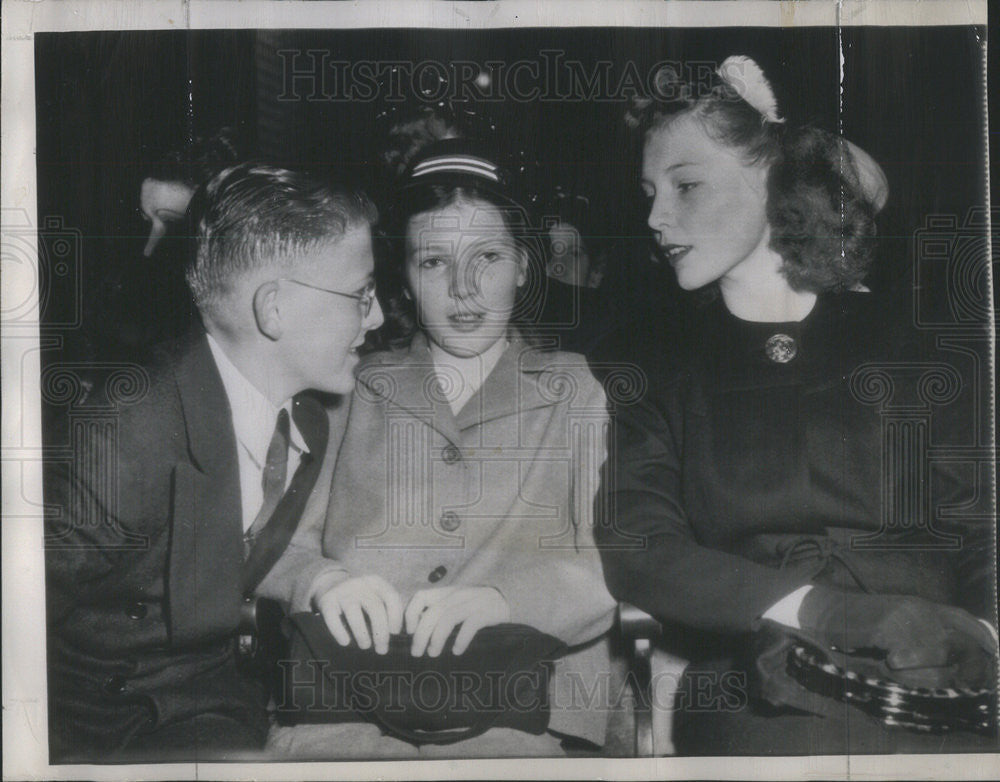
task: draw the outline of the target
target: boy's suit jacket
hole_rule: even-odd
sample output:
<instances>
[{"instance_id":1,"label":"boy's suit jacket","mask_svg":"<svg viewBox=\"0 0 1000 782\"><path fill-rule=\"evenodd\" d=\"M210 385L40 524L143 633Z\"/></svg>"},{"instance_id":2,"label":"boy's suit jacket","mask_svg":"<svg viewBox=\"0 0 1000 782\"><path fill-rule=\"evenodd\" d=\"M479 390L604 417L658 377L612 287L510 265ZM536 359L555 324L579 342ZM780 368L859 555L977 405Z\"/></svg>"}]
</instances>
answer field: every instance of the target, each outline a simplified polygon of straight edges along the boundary
<instances>
[{"instance_id":1,"label":"boy's suit jacket","mask_svg":"<svg viewBox=\"0 0 1000 782\"><path fill-rule=\"evenodd\" d=\"M248 746L263 743L268 722L259 684L238 672L234 640L244 596L241 581L244 550L237 448L228 401L204 333L198 331L159 350L156 360L133 377L140 386L134 404L116 404L116 399L92 399L71 409L66 430L69 458L48 453L45 478L46 502L51 506L46 524L50 744L53 756L98 758L126 747L132 738L204 713L217 713L245 726ZM321 458L327 443L313 440L309 447ZM315 498L326 508L326 483ZM116 386L111 377L106 384L113 398Z\"/></svg>"}]
</instances>

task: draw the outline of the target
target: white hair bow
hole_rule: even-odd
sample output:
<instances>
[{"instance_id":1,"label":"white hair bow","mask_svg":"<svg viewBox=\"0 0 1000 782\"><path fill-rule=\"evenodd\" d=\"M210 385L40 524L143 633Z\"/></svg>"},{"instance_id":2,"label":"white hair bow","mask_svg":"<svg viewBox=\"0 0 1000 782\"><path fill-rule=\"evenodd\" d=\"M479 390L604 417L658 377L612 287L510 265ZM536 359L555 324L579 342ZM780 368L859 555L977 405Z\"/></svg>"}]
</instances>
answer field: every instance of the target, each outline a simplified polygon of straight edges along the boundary
<instances>
[{"instance_id":1,"label":"white hair bow","mask_svg":"<svg viewBox=\"0 0 1000 782\"><path fill-rule=\"evenodd\" d=\"M718 76L736 92L747 103L759 112L765 121L782 124L785 120L778 115L777 102L772 89L762 70L751 58L744 56L729 56L717 69Z\"/></svg>"}]
</instances>

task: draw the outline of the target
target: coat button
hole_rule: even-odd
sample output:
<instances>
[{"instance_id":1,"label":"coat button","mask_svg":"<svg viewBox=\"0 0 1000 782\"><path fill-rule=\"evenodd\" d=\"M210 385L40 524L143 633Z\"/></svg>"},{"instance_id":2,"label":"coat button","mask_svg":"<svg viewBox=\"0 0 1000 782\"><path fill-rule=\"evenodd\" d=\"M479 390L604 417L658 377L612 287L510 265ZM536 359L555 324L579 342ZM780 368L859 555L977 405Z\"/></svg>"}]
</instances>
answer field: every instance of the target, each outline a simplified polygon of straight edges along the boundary
<instances>
[{"instance_id":1,"label":"coat button","mask_svg":"<svg viewBox=\"0 0 1000 782\"><path fill-rule=\"evenodd\" d=\"M103 691L109 695L120 695L124 693L127 687L127 680L121 675L115 674L106 678L102 686Z\"/></svg>"},{"instance_id":2,"label":"coat button","mask_svg":"<svg viewBox=\"0 0 1000 782\"><path fill-rule=\"evenodd\" d=\"M458 529L461 523L459 516L454 511L446 511L441 515L440 524L442 529L447 532L452 532Z\"/></svg>"},{"instance_id":3,"label":"coat button","mask_svg":"<svg viewBox=\"0 0 1000 782\"><path fill-rule=\"evenodd\" d=\"M436 567L434 570L432 570L428 577L428 582L435 583L439 581L447 574L447 569L444 565Z\"/></svg>"},{"instance_id":4,"label":"coat button","mask_svg":"<svg viewBox=\"0 0 1000 782\"><path fill-rule=\"evenodd\" d=\"M130 604L126 609L126 613L129 618L135 620L140 620L146 618L148 611L148 606L143 602L137 601Z\"/></svg>"},{"instance_id":5,"label":"coat button","mask_svg":"<svg viewBox=\"0 0 1000 782\"><path fill-rule=\"evenodd\" d=\"M445 463L449 465L454 464L461 460L462 456L459 450L456 446L450 444L442 449L442 458Z\"/></svg>"}]
</instances>

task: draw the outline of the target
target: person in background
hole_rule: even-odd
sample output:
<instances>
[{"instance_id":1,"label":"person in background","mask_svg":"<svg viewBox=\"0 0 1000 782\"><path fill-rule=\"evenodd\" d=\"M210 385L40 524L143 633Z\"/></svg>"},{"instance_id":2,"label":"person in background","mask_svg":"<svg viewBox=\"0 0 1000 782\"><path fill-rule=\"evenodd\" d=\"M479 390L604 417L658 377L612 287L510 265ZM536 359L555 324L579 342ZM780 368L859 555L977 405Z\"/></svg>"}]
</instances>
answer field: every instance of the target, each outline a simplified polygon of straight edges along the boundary
<instances>
[{"instance_id":1,"label":"person in background","mask_svg":"<svg viewBox=\"0 0 1000 782\"><path fill-rule=\"evenodd\" d=\"M549 278L545 293L545 303L540 321L556 335L562 348L590 356L592 347L599 341L606 326L604 303L600 288L607 266L617 249L606 235L607 229L598 228L590 200L587 196L568 192L558 185L541 208L546 226L543 238L547 246L546 273Z\"/></svg>"},{"instance_id":2,"label":"person in background","mask_svg":"<svg viewBox=\"0 0 1000 782\"><path fill-rule=\"evenodd\" d=\"M145 170L139 191L139 213L149 227L141 258L135 258L126 266L111 295L113 302L108 314L115 319L108 327L113 329L114 337L127 354L145 357L149 348L161 341L183 335L197 319L197 311L184 279L185 269L194 253L187 218L188 207L196 190L222 170L247 159L233 129L224 126L209 136L198 136L170 150Z\"/></svg>"},{"instance_id":3,"label":"person in background","mask_svg":"<svg viewBox=\"0 0 1000 782\"><path fill-rule=\"evenodd\" d=\"M600 247L600 242L607 237L595 235L590 200L587 196L565 192L558 187L555 196L549 200L544 209L545 214L556 218L549 226L546 232L549 244L549 253L546 264L546 272L549 277L567 285L595 289L601 285L607 260L603 253L594 253L591 248Z\"/></svg>"},{"instance_id":4,"label":"person in background","mask_svg":"<svg viewBox=\"0 0 1000 782\"><path fill-rule=\"evenodd\" d=\"M641 360L649 385L641 401L616 409L612 453L602 474L610 497L595 529L612 593L665 621L670 642L684 641L691 661L678 692L674 741L679 753L693 755L833 754L996 749L996 736L962 729L942 735L885 724L906 721L903 688L952 696L996 688L996 644L992 529L976 508L975 475L958 464L937 464L926 479L917 475L927 454L893 451L878 402L934 411L927 436L937 442L965 434L977 418L964 403L974 380L931 385L919 374L958 360L933 353L862 284L874 256L875 216L889 195L885 176L868 154L838 136L808 127L786 127L764 75L751 59L733 56L720 66L709 89L697 90L667 71L675 101L639 101L629 118L643 134L642 187L649 201L648 223L682 290L702 293L679 344L650 343ZM797 643L833 656L850 669L863 656L898 699L898 711L877 716L820 694L789 672L788 654ZM932 486L933 507L924 508L907 487ZM893 377L909 367L916 377Z\"/></svg>"},{"instance_id":5,"label":"person in background","mask_svg":"<svg viewBox=\"0 0 1000 782\"><path fill-rule=\"evenodd\" d=\"M145 257L151 257L159 244L171 228L184 222L189 204L196 190L221 170L237 163L244 157L233 130L228 127L222 127L210 136L197 138L167 152L157 163L148 168L140 187L140 211L144 220L150 224L150 232L143 251Z\"/></svg>"}]
</instances>

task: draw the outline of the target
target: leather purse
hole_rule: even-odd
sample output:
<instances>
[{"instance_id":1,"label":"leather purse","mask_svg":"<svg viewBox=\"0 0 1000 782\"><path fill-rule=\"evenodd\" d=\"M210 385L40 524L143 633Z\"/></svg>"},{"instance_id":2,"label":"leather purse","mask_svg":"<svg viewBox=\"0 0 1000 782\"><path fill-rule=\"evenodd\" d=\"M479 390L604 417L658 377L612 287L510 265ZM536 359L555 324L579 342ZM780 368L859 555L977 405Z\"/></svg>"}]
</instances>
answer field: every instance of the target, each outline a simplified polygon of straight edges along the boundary
<instances>
[{"instance_id":1,"label":"leather purse","mask_svg":"<svg viewBox=\"0 0 1000 782\"><path fill-rule=\"evenodd\" d=\"M414 744L448 744L477 736L494 727L507 727L538 735L545 731L549 722L548 695L553 662L567 651L564 641L525 625L507 623L480 629L464 653L456 656L450 652L459 628L455 630L438 657L410 655L412 635L402 634L391 636L388 654L378 655L373 648L362 650L355 642L343 647L333 638L320 614L305 612L291 615L285 622L290 641L289 658L280 662L283 683L275 704L278 723L285 725L368 721L377 725L387 734Z\"/></svg>"},{"instance_id":2,"label":"leather purse","mask_svg":"<svg viewBox=\"0 0 1000 782\"><path fill-rule=\"evenodd\" d=\"M996 735L996 689L977 689L942 687L915 687L895 681L884 659L859 653L846 653L829 648L806 632L789 628L768 620L760 620L755 626L752 641L754 664L751 681L757 697L775 706L790 707L813 714L833 717L844 704L858 709L884 725L920 733L944 733L959 731Z\"/></svg>"},{"instance_id":3,"label":"leather purse","mask_svg":"<svg viewBox=\"0 0 1000 782\"><path fill-rule=\"evenodd\" d=\"M935 734L961 731L995 735L997 720L996 688L976 689L961 687L917 687L899 681L880 650L861 648L847 651L832 648L828 640L805 628L795 629L764 618L754 622L750 642L750 686L754 697L775 707L788 708L835 719L846 706L867 714L873 721L896 729ZM793 564L801 569L803 579L840 590L858 589L871 595L907 594L915 585L920 585L923 598L942 602L948 597L945 588L930 576L935 572L910 552L873 551L857 550L834 537L811 535L781 536L776 546L781 570Z\"/></svg>"}]
</instances>

